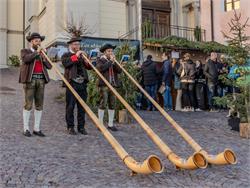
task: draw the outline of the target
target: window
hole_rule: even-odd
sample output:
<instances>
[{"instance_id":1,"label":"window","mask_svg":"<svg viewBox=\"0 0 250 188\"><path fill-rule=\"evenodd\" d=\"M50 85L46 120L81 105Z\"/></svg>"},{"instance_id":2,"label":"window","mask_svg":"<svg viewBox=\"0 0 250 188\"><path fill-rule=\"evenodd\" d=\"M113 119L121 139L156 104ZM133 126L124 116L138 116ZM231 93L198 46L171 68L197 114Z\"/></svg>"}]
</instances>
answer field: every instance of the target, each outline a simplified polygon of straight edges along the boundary
<instances>
[{"instance_id":1,"label":"window","mask_svg":"<svg viewBox=\"0 0 250 188\"><path fill-rule=\"evenodd\" d=\"M239 9L240 7L240 0L226 0L224 1L225 3L225 11L229 11Z\"/></svg>"}]
</instances>

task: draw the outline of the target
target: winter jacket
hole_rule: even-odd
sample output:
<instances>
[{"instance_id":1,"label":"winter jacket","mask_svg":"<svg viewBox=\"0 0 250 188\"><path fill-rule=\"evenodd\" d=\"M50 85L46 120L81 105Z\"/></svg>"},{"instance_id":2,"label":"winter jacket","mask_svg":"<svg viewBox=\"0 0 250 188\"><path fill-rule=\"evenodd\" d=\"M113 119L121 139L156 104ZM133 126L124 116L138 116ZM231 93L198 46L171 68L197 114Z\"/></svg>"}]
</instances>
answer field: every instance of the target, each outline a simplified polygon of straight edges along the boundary
<instances>
[{"instance_id":1,"label":"winter jacket","mask_svg":"<svg viewBox=\"0 0 250 188\"><path fill-rule=\"evenodd\" d=\"M218 63L211 60L207 60L209 61L205 64L204 73L205 77L206 76L208 83L210 83L217 84L218 82Z\"/></svg>"},{"instance_id":2,"label":"winter jacket","mask_svg":"<svg viewBox=\"0 0 250 188\"><path fill-rule=\"evenodd\" d=\"M166 86L171 86L172 76L172 66L170 61L169 60L165 60L163 63L163 71L162 82L164 82Z\"/></svg>"},{"instance_id":3,"label":"winter jacket","mask_svg":"<svg viewBox=\"0 0 250 188\"><path fill-rule=\"evenodd\" d=\"M203 68L201 65L198 69L197 67L195 78L196 83L199 84L206 84L206 78L204 74Z\"/></svg>"},{"instance_id":4,"label":"winter jacket","mask_svg":"<svg viewBox=\"0 0 250 188\"><path fill-rule=\"evenodd\" d=\"M194 64L192 60L189 60L187 61L182 65L180 67L177 72L179 73L177 74L181 76L180 77L181 82L194 83L195 81L196 67L195 62ZM184 75L182 75L182 72L184 68Z\"/></svg>"},{"instance_id":5,"label":"winter jacket","mask_svg":"<svg viewBox=\"0 0 250 188\"><path fill-rule=\"evenodd\" d=\"M144 84L145 86L157 84L157 73L158 73L157 71L155 62L154 62L151 60L147 60L142 64L141 71L142 69L142 73Z\"/></svg>"}]
</instances>

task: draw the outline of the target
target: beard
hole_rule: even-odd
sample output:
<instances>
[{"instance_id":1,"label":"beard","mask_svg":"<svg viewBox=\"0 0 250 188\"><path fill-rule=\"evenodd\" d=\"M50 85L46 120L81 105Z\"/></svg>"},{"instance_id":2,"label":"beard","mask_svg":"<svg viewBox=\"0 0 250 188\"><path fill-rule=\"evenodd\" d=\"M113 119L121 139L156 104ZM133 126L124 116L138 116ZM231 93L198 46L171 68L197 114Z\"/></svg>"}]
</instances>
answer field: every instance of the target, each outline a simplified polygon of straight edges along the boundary
<instances>
[{"instance_id":1,"label":"beard","mask_svg":"<svg viewBox=\"0 0 250 188\"><path fill-rule=\"evenodd\" d=\"M38 49L38 45L32 45L32 47L35 51L36 50Z\"/></svg>"}]
</instances>

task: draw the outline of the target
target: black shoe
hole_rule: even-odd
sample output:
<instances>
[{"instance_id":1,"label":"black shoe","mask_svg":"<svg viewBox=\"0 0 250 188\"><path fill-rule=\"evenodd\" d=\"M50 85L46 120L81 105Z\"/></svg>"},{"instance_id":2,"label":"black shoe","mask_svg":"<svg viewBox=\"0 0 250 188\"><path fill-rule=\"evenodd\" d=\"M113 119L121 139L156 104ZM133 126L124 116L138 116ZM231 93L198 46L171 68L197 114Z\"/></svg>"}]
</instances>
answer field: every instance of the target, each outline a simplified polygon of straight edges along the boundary
<instances>
[{"instance_id":1,"label":"black shoe","mask_svg":"<svg viewBox=\"0 0 250 188\"><path fill-rule=\"evenodd\" d=\"M23 135L27 137L31 137L32 136L29 130L25 130L27 131L23 132Z\"/></svg>"},{"instance_id":2,"label":"black shoe","mask_svg":"<svg viewBox=\"0 0 250 188\"><path fill-rule=\"evenodd\" d=\"M44 137L46 136L41 132L43 131L33 131L33 134L37 136Z\"/></svg>"},{"instance_id":3,"label":"black shoe","mask_svg":"<svg viewBox=\"0 0 250 188\"><path fill-rule=\"evenodd\" d=\"M74 129L75 128L68 128L68 133L71 135L76 135L76 133Z\"/></svg>"},{"instance_id":4,"label":"black shoe","mask_svg":"<svg viewBox=\"0 0 250 188\"><path fill-rule=\"evenodd\" d=\"M118 129L114 126L112 127L108 127L108 129L111 129L109 130L116 132L114 131L118 131Z\"/></svg>"},{"instance_id":5,"label":"black shoe","mask_svg":"<svg viewBox=\"0 0 250 188\"><path fill-rule=\"evenodd\" d=\"M86 128L80 128L82 129L78 129L78 131L79 133L84 135L88 135L88 134L85 129Z\"/></svg>"}]
</instances>

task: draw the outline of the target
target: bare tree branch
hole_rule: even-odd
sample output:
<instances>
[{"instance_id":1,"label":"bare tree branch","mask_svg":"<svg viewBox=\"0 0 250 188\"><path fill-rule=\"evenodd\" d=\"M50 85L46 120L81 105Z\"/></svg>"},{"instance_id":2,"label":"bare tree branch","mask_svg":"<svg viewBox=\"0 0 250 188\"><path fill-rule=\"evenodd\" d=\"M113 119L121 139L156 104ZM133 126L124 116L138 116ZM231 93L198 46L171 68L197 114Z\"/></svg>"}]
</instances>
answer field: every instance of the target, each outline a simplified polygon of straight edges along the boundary
<instances>
[{"instance_id":1,"label":"bare tree branch","mask_svg":"<svg viewBox=\"0 0 250 188\"><path fill-rule=\"evenodd\" d=\"M91 30L88 24L87 26L85 19L83 15L79 20L80 21L76 21L72 13L70 13L67 19L66 24L67 25L62 24L61 27L64 31L64 37L68 39L74 37L79 37L91 35L95 33L95 32L92 28Z\"/></svg>"}]
</instances>

